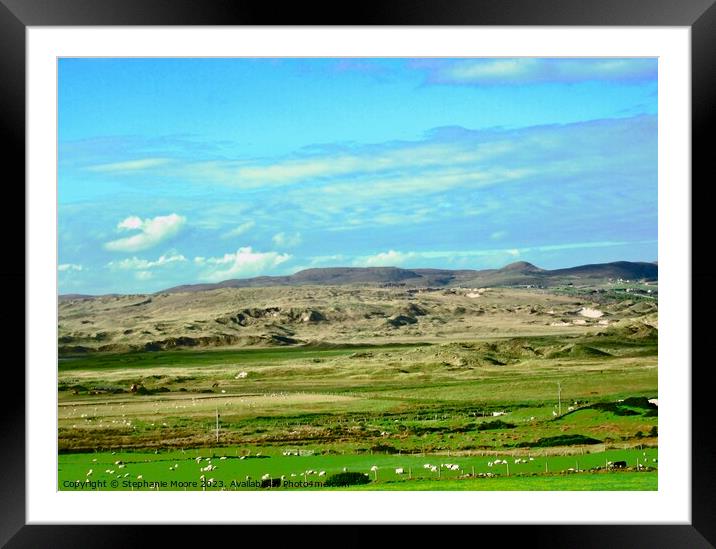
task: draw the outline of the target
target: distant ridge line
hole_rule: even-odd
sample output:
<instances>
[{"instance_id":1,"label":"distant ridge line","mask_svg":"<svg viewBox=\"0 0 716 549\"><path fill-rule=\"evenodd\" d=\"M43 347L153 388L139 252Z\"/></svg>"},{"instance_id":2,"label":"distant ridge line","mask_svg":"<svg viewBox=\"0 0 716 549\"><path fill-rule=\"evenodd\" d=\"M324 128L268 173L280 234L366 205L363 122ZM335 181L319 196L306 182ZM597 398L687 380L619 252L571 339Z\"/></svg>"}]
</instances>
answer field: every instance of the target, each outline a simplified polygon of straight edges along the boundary
<instances>
[{"instance_id":1,"label":"distant ridge line","mask_svg":"<svg viewBox=\"0 0 716 549\"><path fill-rule=\"evenodd\" d=\"M169 288L155 293L195 292L226 288L273 286L372 284L395 284L420 287L445 286L510 286L530 284L552 286L566 283L570 280L620 279L656 281L658 277L658 265L654 263L621 261L608 263L583 265L567 268L551 270L542 269L530 263L521 261L507 265L500 269L469 270L429 269L405 269L397 267L335 267L306 269L287 276L265 276L242 279L231 279L215 283L186 284Z\"/></svg>"},{"instance_id":2,"label":"distant ridge line","mask_svg":"<svg viewBox=\"0 0 716 549\"><path fill-rule=\"evenodd\" d=\"M471 270L467 269L457 270L430 268L405 269L397 267L334 267L305 269L291 275L279 276L264 276L241 279L230 279L215 283L201 283L180 285L158 291L152 294L211 291L215 289L278 286L335 285L361 284L366 285L404 285L409 287L500 286L518 286L531 285L549 287L582 281L591 283L613 279L658 281L658 262L637 262L621 261L606 263L580 265L574 267L550 270L542 269L528 262L518 261L497 269ZM101 295L79 294L59 294L59 300L92 299ZM148 295L138 292L129 294L109 293L101 296L138 295Z\"/></svg>"}]
</instances>

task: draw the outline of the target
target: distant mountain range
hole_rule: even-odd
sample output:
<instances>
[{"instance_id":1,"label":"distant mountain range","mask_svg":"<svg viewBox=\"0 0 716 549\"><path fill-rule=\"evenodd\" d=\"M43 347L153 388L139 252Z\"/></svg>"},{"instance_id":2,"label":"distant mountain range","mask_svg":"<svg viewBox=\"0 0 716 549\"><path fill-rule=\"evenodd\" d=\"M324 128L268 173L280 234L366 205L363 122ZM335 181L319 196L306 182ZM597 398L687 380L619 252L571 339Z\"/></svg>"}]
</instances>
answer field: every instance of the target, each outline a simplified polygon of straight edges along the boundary
<instances>
[{"instance_id":1,"label":"distant mountain range","mask_svg":"<svg viewBox=\"0 0 716 549\"><path fill-rule=\"evenodd\" d=\"M333 285L361 284L366 285L396 285L414 287L449 287L518 286L529 285L550 287L567 284L593 284L613 279L657 281L658 277L658 267L656 263L619 261L610 263L584 265L564 269L546 270L526 262L516 262L499 269L475 270L421 269L406 269L395 267L336 267L307 269L288 276L265 276L243 279L233 279L215 283L207 283L176 286L156 293L200 292L222 288L232 288L274 286Z\"/></svg>"}]
</instances>

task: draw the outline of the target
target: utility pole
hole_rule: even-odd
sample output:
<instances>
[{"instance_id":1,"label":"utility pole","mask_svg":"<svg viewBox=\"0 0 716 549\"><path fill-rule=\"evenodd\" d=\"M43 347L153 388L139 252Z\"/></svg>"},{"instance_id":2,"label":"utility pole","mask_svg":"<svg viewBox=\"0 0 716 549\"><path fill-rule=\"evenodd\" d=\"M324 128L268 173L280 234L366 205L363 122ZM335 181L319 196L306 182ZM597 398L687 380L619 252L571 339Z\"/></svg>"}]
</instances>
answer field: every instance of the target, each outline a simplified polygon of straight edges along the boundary
<instances>
[{"instance_id":1,"label":"utility pole","mask_svg":"<svg viewBox=\"0 0 716 549\"><path fill-rule=\"evenodd\" d=\"M561 382L558 382L558 416L561 416Z\"/></svg>"},{"instance_id":2,"label":"utility pole","mask_svg":"<svg viewBox=\"0 0 716 549\"><path fill-rule=\"evenodd\" d=\"M218 406L216 409L216 442L218 445L219 439L219 419Z\"/></svg>"}]
</instances>

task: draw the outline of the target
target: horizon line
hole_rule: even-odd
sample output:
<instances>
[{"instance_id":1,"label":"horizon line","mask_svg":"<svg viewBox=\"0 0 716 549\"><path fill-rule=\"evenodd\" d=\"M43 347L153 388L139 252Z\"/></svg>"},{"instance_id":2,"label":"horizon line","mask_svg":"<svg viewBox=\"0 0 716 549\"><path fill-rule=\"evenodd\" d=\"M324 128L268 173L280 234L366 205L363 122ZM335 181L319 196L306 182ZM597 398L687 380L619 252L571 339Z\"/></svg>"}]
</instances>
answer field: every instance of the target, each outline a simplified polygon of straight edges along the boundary
<instances>
[{"instance_id":1,"label":"horizon line","mask_svg":"<svg viewBox=\"0 0 716 549\"><path fill-rule=\"evenodd\" d=\"M619 260L600 263L585 263L568 267L562 267L551 269L544 269L528 261L521 260L509 263L501 267L481 269L452 269L436 267L418 267L378 266L328 266L304 268L290 274L278 275L258 275L250 277L240 278L231 278L215 282L192 282L173 286L164 289L151 292L141 292L131 293L111 292L95 294L75 292L65 293L57 293L58 297L75 295L79 296L98 297L116 295L144 295L161 293L171 289L187 286L210 285L218 285L223 283L232 281L249 280L260 278L284 278L293 276L301 272L312 270L343 269L355 270L360 269L395 269L407 271L426 270L455 271L471 271L478 272L503 270L511 265L520 264L525 264L547 272L593 265L606 265L618 263L644 263L658 265L658 260L646 261Z\"/></svg>"}]
</instances>

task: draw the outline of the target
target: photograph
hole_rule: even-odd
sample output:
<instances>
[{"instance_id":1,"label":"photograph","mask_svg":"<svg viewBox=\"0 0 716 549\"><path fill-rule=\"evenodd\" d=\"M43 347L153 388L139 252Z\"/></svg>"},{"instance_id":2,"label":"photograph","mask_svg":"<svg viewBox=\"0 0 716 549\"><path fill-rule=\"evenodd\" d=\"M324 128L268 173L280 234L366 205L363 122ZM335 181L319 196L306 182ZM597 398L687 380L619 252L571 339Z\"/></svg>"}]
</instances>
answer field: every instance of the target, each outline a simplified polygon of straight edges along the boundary
<instances>
[{"instance_id":1,"label":"photograph","mask_svg":"<svg viewBox=\"0 0 716 549\"><path fill-rule=\"evenodd\" d=\"M659 146L659 58L650 57L57 57L57 355L56 376L57 490L64 492L127 491L659 491Z\"/></svg>"}]
</instances>

